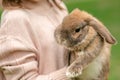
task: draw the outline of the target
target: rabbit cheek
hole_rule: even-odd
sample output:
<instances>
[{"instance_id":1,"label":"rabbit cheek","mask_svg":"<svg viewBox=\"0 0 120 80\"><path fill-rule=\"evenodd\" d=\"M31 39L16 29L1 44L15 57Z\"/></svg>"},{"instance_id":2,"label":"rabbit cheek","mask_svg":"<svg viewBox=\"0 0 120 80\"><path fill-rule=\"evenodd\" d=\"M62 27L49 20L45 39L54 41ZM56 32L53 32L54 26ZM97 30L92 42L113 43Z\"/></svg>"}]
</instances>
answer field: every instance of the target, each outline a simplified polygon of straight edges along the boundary
<instances>
[{"instance_id":1,"label":"rabbit cheek","mask_svg":"<svg viewBox=\"0 0 120 80\"><path fill-rule=\"evenodd\" d=\"M77 45L81 43L82 43L82 42L85 38L88 33L89 27L88 26L84 28L83 28L80 33L78 37L77 36L76 40L73 41L77 44L75 45Z\"/></svg>"},{"instance_id":2,"label":"rabbit cheek","mask_svg":"<svg viewBox=\"0 0 120 80\"><path fill-rule=\"evenodd\" d=\"M78 33L73 34L70 36L74 39L76 39L82 34L80 32Z\"/></svg>"},{"instance_id":3,"label":"rabbit cheek","mask_svg":"<svg viewBox=\"0 0 120 80\"><path fill-rule=\"evenodd\" d=\"M57 31L56 35L57 33L56 37L55 37L58 43L65 46L65 47L69 47L70 45L71 39L67 31L62 30L58 33Z\"/></svg>"}]
</instances>

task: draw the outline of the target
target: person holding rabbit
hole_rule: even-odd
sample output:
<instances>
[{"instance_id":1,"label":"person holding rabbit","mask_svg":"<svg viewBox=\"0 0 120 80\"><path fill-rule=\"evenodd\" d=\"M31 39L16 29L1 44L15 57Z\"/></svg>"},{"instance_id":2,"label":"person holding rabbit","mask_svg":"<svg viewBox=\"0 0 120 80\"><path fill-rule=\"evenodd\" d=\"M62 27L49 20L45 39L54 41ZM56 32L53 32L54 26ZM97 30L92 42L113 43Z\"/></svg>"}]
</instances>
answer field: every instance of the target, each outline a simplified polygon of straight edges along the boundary
<instances>
[{"instance_id":1,"label":"person holding rabbit","mask_svg":"<svg viewBox=\"0 0 120 80\"><path fill-rule=\"evenodd\" d=\"M76 78L72 80L106 80L108 77L109 65L109 61L110 49L111 45L109 44L114 44L115 42L114 38L112 37L106 28L104 28L102 24L94 18L83 12L82 16L80 11L79 10L75 10L75 14L74 12L69 16L66 8L62 0L2 0L2 4L4 11L2 15L1 21L0 32L0 80L68 80L71 78ZM75 56L69 56L74 58L71 58L69 67L67 67L69 61L68 60L68 52L75 53L75 54L71 54ZM59 43L65 46L68 50L65 49L57 43L54 37L54 31L55 33ZM95 63L100 60L107 64L100 63L98 67L96 67L94 63ZM60 27L57 28L59 32L57 32L56 27L62 23L63 32ZM104 55L100 53L101 49L107 51ZM94 73L90 73L93 68L96 72ZM95 73L99 74L100 70L103 75L96 75ZM86 74L88 70L91 71L87 73L93 75L86 75ZM94 65L88 65L93 62ZM78 57L77 61L76 61L75 57ZM62 34L64 35L62 36L58 36ZM99 58L98 55L102 55ZM96 58L97 57L97 60L93 60ZM90 27L85 27L87 26L92 26ZM74 31L72 33L72 30L76 30ZM88 68L88 66L90 66L89 70ZM78 78L75 77L81 76ZM93 66L92 68L91 70L91 66ZM102 72L102 70L104 71L106 72ZM88 53L85 55L83 54ZM105 61L102 60L105 59ZM100 69L97 68L100 67ZM62 22L63 19L63 24ZM78 23L81 22L83 23ZM97 27L99 26L100 28ZM64 33L59 33L62 32ZM95 49L93 48L96 47ZM86 73L85 72L86 69Z\"/></svg>"}]
</instances>

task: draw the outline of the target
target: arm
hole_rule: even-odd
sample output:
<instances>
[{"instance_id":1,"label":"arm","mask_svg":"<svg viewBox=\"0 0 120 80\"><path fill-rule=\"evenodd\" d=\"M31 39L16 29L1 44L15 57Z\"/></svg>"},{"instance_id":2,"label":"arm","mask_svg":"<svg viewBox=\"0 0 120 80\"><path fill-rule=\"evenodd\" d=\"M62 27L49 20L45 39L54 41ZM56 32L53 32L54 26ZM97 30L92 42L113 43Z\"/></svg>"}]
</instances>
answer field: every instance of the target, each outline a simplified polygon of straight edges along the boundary
<instances>
[{"instance_id":1,"label":"arm","mask_svg":"<svg viewBox=\"0 0 120 80\"><path fill-rule=\"evenodd\" d=\"M25 19L27 18L23 18L21 20L21 16L19 14L20 17L16 19L16 17L12 17L12 20L8 20L10 17L11 16L7 17L7 20L4 20L4 24L3 22L1 27L0 34L0 73L0 77L4 75L5 80L52 80L67 80L66 75L65 77L65 72L66 68L61 69L59 70L46 75L43 75L39 73L38 62L39 62L37 58L38 55L36 54L38 53L37 50L29 40L27 40L29 35L26 34L28 34L26 28L27 24L24 23L29 21ZM23 14L22 16L23 17Z\"/></svg>"},{"instance_id":2,"label":"arm","mask_svg":"<svg viewBox=\"0 0 120 80\"><path fill-rule=\"evenodd\" d=\"M60 70L54 72L47 75L39 75L38 70L38 63L36 55L35 50L29 47L30 46L24 46L26 45L22 44L20 40L18 39L7 37L7 39L3 39L6 38L5 36L2 40L0 37L0 46L1 44L0 49L0 70L3 72L6 79L7 80L20 80L18 79L25 80L52 80L50 79L56 80L60 80L65 79L65 80L67 79L65 75L65 72L66 68L64 68Z\"/></svg>"}]
</instances>

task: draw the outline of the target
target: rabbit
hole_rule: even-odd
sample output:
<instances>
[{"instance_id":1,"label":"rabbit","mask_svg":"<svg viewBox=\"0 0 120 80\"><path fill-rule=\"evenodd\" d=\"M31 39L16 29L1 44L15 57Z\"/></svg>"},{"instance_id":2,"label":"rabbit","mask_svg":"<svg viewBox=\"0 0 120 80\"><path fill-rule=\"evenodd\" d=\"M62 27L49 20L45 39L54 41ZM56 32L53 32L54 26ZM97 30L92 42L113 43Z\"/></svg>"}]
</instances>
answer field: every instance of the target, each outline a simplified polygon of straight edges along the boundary
<instances>
[{"instance_id":1,"label":"rabbit","mask_svg":"<svg viewBox=\"0 0 120 80\"><path fill-rule=\"evenodd\" d=\"M72 80L108 80L109 69L110 59L110 53L112 44L114 44L116 43L116 39L115 39L104 25L97 19L90 14L85 11L80 10L78 9L74 9L72 12L65 17L60 25L56 28L54 33L55 39L57 43L63 46L69 51L71 55L70 60L70 64L67 69L66 74L66 76L70 78Z\"/></svg>"}]
</instances>

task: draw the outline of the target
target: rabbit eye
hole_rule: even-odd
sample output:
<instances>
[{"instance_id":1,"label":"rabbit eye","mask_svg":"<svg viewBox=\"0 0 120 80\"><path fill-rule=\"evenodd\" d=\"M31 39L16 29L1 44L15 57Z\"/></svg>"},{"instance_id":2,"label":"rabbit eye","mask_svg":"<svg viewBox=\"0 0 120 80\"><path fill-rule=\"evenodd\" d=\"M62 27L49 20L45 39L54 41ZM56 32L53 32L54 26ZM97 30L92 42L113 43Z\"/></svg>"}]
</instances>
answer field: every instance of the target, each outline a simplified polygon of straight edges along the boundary
<instances>
[{"instance_id":1,"label":"rabbit eye","mask_svg":"<svg viewBox=\"0 0 120 80\"><path fill-rule=\"evenodd\" d=\"M78 33L80 30L80 28L78 28L74 30L76 31L74 32Z\"/></svg>"}]
</instances>

